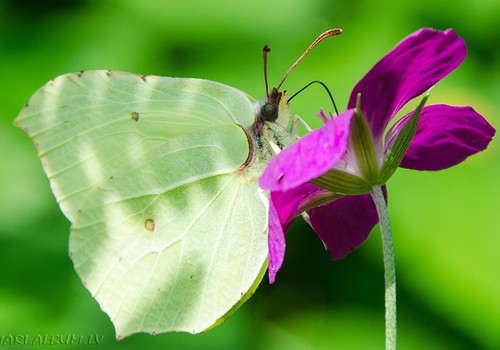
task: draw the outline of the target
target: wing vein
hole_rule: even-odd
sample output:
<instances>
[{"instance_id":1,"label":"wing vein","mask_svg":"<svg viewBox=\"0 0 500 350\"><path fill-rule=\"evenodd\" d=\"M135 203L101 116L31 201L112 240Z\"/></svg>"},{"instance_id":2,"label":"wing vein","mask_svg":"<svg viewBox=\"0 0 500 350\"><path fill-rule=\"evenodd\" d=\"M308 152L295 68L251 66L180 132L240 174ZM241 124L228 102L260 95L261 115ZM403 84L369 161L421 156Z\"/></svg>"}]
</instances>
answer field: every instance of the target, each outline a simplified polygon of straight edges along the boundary
<instances>
[{"instance_id":1,"label":"wing vein","mask_svg":"<svg viewBox=\"0 0 500 350\"><path fill-rule=\"evenodd\" d=\"M199 304L199 308L197 312L197 318L196 322L197 324L201 316L201 308L203 307L203 303L205 298L205 292L207 287L208 281L212 272L214 261L220 247L221 238L222 238L231 218L232 218L234 212L236 208L236 203L240 192L241 184L239 183L236 185L238 186L233 196L229 210L229 213L227 213L226 219L222 228L217 238L216 242L215 247L212 252L212 254L209 265L208 264L207 272L205 276L205 280L203 284L200 303Z\"/></svg>"}]
</instances>

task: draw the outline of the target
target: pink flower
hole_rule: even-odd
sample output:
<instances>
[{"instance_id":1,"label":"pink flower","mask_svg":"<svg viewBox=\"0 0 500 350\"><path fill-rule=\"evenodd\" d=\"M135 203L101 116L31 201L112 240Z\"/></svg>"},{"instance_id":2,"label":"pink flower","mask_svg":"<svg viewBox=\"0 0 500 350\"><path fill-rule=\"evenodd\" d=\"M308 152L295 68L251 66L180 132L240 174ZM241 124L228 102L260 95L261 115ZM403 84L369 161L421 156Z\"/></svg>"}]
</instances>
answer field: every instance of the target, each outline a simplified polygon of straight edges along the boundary
<instances>
[{"instance_id":1,"label":"pink flower","mask_svg":"<svg viewBox=\"0 0 500 350\"><path fill-rule=\"evenodd\" d=\"M372 186L385 184L398 166L419 170L441 170L460 163L469 156L485 149L495 134L495 129L479 114L470 107L459 107L440 104L425 106L426 96L415 111L401 118L386 132L390 122L406 103L425 92L460 65L466 54L465 42L452 30L440 31L429 29L422 29L406 37L387 55L374 66L353 89L346 111L338 116L328 116L321 110L318 116L325 120L325 125L300 139L273 158L260 178L259 186L270 191L269 228L269 279L272 284L283 261L285 249L285 233L297 215L308 212L310 224L330 251L333 259L340 259L363 243L378 221L376 209L368 192Z\"/></svg>"}]
</instances>

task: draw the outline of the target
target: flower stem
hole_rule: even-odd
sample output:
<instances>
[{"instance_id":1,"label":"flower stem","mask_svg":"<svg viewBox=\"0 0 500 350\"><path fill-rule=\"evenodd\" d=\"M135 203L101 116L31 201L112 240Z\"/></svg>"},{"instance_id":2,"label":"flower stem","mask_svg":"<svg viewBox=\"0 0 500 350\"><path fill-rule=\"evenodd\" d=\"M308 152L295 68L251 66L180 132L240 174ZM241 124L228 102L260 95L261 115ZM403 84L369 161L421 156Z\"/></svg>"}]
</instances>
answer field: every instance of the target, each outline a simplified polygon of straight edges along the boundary
<instances>
[{"instance_id":1,"label":"flower stem","mask_svg":"<svg viewBox=\"0 0 500 350\"><path fill-rule=\"evenodd\" d=\"M380 221L380 226L382 237L385 276L385 316L386 338L386 350L392 350L396 349L396 331L397 327L396 322L396 283L395 264L392 232L387 207L381 186L373 186L371 192L371 194L377 209L378 216Z\"/></svg>"}]
</instances>

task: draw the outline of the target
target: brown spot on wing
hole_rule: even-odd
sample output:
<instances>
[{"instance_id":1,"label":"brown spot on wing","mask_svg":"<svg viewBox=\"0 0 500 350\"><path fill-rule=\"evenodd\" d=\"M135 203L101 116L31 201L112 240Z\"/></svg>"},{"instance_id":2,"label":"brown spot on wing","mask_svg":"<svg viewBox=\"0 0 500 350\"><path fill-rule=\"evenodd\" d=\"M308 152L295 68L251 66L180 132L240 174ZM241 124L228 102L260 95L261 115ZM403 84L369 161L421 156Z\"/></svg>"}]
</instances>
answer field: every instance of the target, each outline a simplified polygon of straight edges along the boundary
<instances>
[{"instance_id":1,"label":"brown spot on wing","mask_svg":"<svg viewBox=\"0 0 500 350\"><path fill-rule=\"evenodd\" d=\"M153 232L155 229L155 223L153 219L152 218L148 218L145 222L144 226L147 231Z\"/></svg>"}]
</instances>

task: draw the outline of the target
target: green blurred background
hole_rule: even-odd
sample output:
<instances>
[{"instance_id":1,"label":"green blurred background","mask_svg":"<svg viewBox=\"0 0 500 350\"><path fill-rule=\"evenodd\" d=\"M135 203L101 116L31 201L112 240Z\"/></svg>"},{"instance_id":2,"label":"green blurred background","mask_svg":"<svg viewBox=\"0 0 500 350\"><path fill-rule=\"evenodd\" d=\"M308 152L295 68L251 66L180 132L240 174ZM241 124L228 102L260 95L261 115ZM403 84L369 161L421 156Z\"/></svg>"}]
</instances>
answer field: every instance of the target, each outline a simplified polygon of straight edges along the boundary
<instances>
[{"instance_id":1,"label":"green blurred background","mask_svg":"<svg viewBox=\"0 0 500 350\"><path fill-rule=\"evenodd\" d=\"M291 74L284 87L291 92L318 78L330 87L338 105L344 107L353 86L371 66L405 36L421 27L454 28L466 40L469 52L463 65L433 89L430 101L473 106L497 128L500 124L500 4L499 0L409 1L287 0L217 1L119 0L1 0L0 5L0 270L0 337L9 335L68 334L105 336L100 348L111 349L235 349L382 349L384 342L383 272L379 232L376 228L366 243L344 260L332 262L319 240L302 220L298 220L289 234L286 260L274 286L264 280L252 299L222 325L202 336L176 333L153 336L138 334L116 343L112 324L82 285L67 254L69 224L59 210L30 139L10 123L35 90L59 74L90 69L109 69L156 75L205 78L225 83L259 98L264 95L261 49L265 43L273 46L269 64L270 85L276 85L285 71L318 34L331 27L343 27L344 34L321 43ZM453 168L435 173L399 170L388 184L390 212L394 226L398 287L399 344L401 349L500 349L500 220L499 141L494 139L488 150ZM292 109L314 126L320 125L313 115L321 105L331 109L326 93L319 87L312 87L293 102ZM72 345L66 348L78 349L84 346Z\"/></svg>"}]
</instances>

